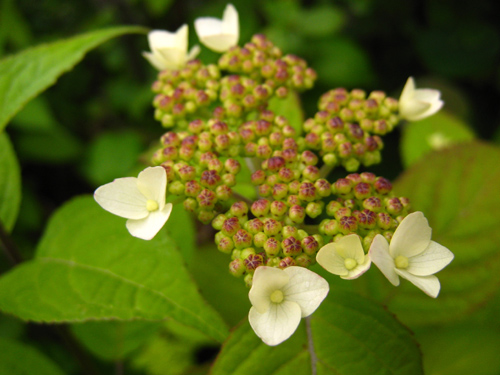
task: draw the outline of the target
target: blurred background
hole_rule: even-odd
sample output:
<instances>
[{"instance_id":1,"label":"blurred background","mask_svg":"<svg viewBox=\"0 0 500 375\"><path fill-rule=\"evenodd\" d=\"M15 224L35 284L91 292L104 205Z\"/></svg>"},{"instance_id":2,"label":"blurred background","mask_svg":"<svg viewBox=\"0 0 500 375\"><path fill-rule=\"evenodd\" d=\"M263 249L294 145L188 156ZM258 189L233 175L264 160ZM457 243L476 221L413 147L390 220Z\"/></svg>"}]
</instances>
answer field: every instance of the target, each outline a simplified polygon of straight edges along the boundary
<instances>
[{"instance_id":1,"label":"blurred background","mask_svg":"<svg viewBox=\"0 0 500 375\"><path fill-rule=\"evenodd\" d=\"M440 89L446 105L442 115L457 128L464 139L475 138L500 143L500 23L495 1L411 0L302 1L296 0L233 0L239 12L241 29L240 45L248 41L254 33L263 33L285 52L303 57L319 73L315 88L300 95L306 117L314 115L320 94L336 87L382 90L397 99L408 76L416 77L417 86ZM112 40L92 52L70 72L62 76L56 84L26 106L6 128L22 166L23 202L13 236L25 258L31 257L48 218L55 209L75 195L93 192L96 187L131 173L140 162L149 163L145 153L164 131L153 118L151 83L157 73L140 54L148 48L146 35L131 35ZM201 16L220 17L227 1L176 0L0 0L0 58L28 47L115 25L139 25L155 29L174 31L185 22L190 25L190 45L198 43L192 25L195 18ZM57 358L65 373L77 375L81 371L75 360L66 358L65 350L45 327L24 325L10 318L0 316L0 336L34 338L52 358ZM393 180L411 161L411 155L400 157L401 129L385 137L384 166L371 169ZM196 358L201 363L217 351L201 345ZM205 62L215 62L219 56L203 48L200 58ZM90 361L105 374L108 364L102 358ZM0 273L9 268L5 259L0 259ZM137 374L143 371L140 357L136 361ZM163 353L160 342L149 349ZM129 329L144 330L140 324Z\"/></svg>"}]
</instances>

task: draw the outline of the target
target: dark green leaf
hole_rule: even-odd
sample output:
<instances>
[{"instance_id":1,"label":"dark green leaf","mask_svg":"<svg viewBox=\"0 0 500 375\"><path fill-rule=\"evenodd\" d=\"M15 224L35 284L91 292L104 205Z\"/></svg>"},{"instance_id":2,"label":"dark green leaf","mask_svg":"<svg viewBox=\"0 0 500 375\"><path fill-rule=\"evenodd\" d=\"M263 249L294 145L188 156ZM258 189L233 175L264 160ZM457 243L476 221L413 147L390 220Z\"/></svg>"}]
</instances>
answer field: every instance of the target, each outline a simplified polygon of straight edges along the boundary
<instances>
[{"instance_id":1,"label":"dark green leaf","mask_svg":"<svg viewBox=\"0 0 500 375\"><path fill-rule=\"evenodd\" d=\"M21 200L21 185L20 168L16 156L6 133L0 133L0 221L5 227L7 231L11 231L14 226L18 213Z\"/></svg>"},{"instance_id":2,"label":"dark green leaf","mask_svg":"<svg viewBox=\"0 0 500 375\"><path fill-rule=\"evenodd\" d=\"M58 77L69 70L82 59L87 52L110 39L124 34L145 32L143 28L136 27L117 27L108 29L91 32L68 39L48 44L38 46L8 57L0 61L0 132L9 121L25 104L47 88L54 84Z\"/></svg>"},{"instance_id":3,"label":"dark green leaf","mask_svg":"<svg viewBox=\"0 0 500 375\"><path fill-rule=\"evenodd\" d=\"M226 327L219 315L202 300L184 267L183 262L172 241L163 231L150 241L144 241L130 236L125 227L125 220L114 216L100 208L91 197L80 197L63 206L52 218L37 250L36 258L17 267L0 279L0 309L26 320L41 322L78 322L102 319L113 319L124 320L139 319L158 320L171 318L191 327L201 330L215 340L223 340L226 335Z\"/></svg>"},{"instance_id":4,"label":"dark green leaf","mask_svg":"<svg viewBox=\"0 0 500 375\"><path fill-rule=\"evenodd\" d=\"M0 338L0 351L1 355L0 366L0 374L11 375L31 375L35 374L40 375L63 375L63 372L50 360L43 355L38 350L14 340Z\"/></svg>"}]
</instances>

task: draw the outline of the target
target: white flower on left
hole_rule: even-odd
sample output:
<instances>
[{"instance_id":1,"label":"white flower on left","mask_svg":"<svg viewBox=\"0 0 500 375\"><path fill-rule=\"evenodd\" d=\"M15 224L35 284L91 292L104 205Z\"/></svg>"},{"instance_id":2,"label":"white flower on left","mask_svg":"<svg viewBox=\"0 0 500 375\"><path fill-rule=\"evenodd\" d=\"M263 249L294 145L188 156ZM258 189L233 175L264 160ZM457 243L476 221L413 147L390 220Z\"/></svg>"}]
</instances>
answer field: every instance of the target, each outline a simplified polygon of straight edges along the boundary
<instances>
[{"instance_id":1,"label":"white flower on left","mask_svg":"<svg viewBox=\"0 0 500 375\"><path fill-rule=\"evenodd\" d=\"M149 240L153 238L163 226L170 216L172 209L172 203L165 204L167 181L165 169L160 166L147 168L139 173L138 177L129 177L116 179L112 182L97 188L94 194L94 198L101 207L115 215L122 217L127 218L126 226L131 235L145 240Z\"/></svg>"},{"instance_id":2,"label":"white flower on left","mask_svg":"<svg viewBox=\"0 0 500 375\"><path fill-rule=\"evenodd\" d=\"M199 46L195 45L188 53L188 26L184 24L174 33L162 30L154 30L148 33L148 39L151 52L143 52L143 56L158 70L173 69L179 69L185 66L188 61L195 58L199 54L200 50Z\"/></svg>"},{"instance_id":3,"label":"white flower on left","mask_svg":"<svg viewBox=\"0 0 500 375\"><path fill-rule=\"evenodd\" d=\"M252 304L249 314L249 322L255 332L267 345L274 346L279 344L289 338L296 330L302 317L306 317L312 314L319 306L329 292L329 286L326 280L306 268L293 266L282 269L264 266L260 266L255 271L249 297Z\"/></svg>"},{"instance_id":4,"label":"white flower on left","mask_svg":"<svg viewBox=\"0 0 500 375\"><path fill-rule=\"evenodd\" d=\"M435 89L416 89L414 79L409 77L404 87L399 100L399 112L401 117L409 121L418 121L434 114L440 110L444 103L440 98L441 92Z\"/></svg>"},{"instance_id":5,"label":"white flower on left","mask_svg":"<svg viewBox=\"0 0 500 375\"><path fill-rule=\"evenodd\" d=\"M196 32L202 44L213 51L221 53L226 51L237 44L239 39L239 19L238 12L232 4L228 4L224 11L222 20L216 18L208 17L197 18L194 24Z\"/></svg>"},{"instance_id":6,"label":"white flower on left","mask_svg":"<svg viewBox=\"0 0 500 375\"><path fill-rule=\"evenodd\" d=\"M434 299L439 294L440 288L439 280L434 274L446 267L454 258L453 253L445 247L431 240L432 230L422 212L414 212L404 218L396 229L390 243L380 234L376 235L371 245L369 252L371 259L393 285L398 286L400 282L399 276L405 278Z\"/></svg>"}]
</instances>

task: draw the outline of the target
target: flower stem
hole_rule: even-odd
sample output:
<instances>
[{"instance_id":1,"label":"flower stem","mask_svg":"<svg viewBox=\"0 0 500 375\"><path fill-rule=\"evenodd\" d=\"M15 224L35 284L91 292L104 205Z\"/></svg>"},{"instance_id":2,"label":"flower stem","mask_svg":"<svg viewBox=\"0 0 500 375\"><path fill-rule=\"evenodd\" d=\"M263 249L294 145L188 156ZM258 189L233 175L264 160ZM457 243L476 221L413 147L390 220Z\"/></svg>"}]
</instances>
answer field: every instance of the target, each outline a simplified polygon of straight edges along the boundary
<instances>
[{"instance_id":1,"label":"flower stem","mask_svg":"<svg viewBox=\"0 0 500 375\"><path fill-rule=\"evenodd\" d=\"M326 178L328 175L334 168L335 167L324 164L320 169L320 178Z\"/></svg>"},{"instance_id":2,"label":"flower stem","mask_svg":"<svg viewBox=\"0 0 500 375\"><path fill-rule=\"evenodd\" d=\"M311 365L311 375L316 375L317 373L317 367L316 365L318 360L317 356L315 352L314 344L312 336L311 323L311 317L309 316L305 318L306 330L307 334L308 350L310 355Z\"/></svg>"}]
</instances>

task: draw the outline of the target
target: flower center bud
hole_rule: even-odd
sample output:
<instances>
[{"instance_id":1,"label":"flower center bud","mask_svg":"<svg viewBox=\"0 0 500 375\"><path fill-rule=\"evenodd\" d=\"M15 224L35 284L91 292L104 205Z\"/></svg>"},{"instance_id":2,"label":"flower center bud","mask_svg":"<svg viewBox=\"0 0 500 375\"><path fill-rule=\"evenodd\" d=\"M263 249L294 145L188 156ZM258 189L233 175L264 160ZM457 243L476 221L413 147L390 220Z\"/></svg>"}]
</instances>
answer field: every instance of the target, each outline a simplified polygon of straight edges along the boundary
<instances>
[{"instance_id":1,"label":"flower center bud","mask_svg":"<svg viewBox=\"0 0 500 375\"><path fill-rule=\"evenodd\" d=\"M347 258L344 260L344 264L347 270L351 270L355 268L358 264L356 260L351 258Z\"/></svg>"},{"instance_id":2,"label":"flower center bud","mask_svg":"<svg viewBox=\"0 0 500 375\"><path fill-rule=\"evenodd\" d=\"M284 298L283 294L281 290L275 290L270 296L270 298L271 302L276 303L280 303L282 302Z\"/></svg>"},{"instance_id":3,"label":"flower center bud","mask_svg":"<svg viewBox=\"0 0 500 375\"><path fill-rule=\"evenodd\" d=\"M158 203L156 201L152 200L147 200L146 204L146 208L149 212L156 211L159 207Z\"/></svg>"},{"instance_id":4,"label":"flower center bud","mask_svg":"<svg viewBox=\"0 0 500 375\"><path fill-rule=\"evenodd\" d=\"M395 264L397 268L401 269L405 269L407 268L409 264L408 262L408 258L400 255L395 258Z\"/></svg>"}]
</instances>

